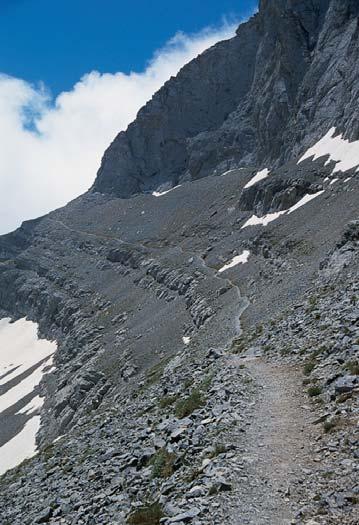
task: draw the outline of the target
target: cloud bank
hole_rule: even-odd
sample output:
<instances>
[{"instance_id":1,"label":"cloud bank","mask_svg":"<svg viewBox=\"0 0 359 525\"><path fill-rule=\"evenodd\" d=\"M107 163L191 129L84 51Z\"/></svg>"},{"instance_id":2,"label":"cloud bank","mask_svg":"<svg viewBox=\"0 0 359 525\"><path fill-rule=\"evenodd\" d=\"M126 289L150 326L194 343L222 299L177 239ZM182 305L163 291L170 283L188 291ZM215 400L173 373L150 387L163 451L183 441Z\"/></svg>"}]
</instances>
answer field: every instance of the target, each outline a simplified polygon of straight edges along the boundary
<instances>
[{"instance_id":1,"label":"cloud bank","mask_svg":"<svg viewBox=\"0 0 359 525\"><path fill-rule=\"evenodd\" d=\"M24 220L39 216L65 204L88 189L93 183L103 152L120 130L124 130L135 117L138 111L171 75L175 75L183 65L218 41L229 38L234 34L235 26L226 24L219 29L207 29L198 34L189 36L182 33L178 34L156 53L144 71L140 73L130 73L102 74L96 71L87 74L68 92L63 92L54 101L44 85L34 86L20 79L0 74L0 234L13 230Z\"/></svg>"}]
</instances>

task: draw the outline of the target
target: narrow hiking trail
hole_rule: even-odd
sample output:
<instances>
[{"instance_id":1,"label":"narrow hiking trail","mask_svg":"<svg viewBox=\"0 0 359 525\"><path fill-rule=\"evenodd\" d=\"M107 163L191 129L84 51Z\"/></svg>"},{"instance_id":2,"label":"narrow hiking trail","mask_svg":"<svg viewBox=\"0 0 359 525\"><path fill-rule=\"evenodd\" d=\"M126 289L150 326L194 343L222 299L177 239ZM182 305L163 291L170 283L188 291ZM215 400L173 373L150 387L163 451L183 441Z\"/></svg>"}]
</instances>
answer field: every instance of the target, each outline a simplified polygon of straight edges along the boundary
<instances>
[{"instance_id":1,"label":"narrow hiking trail","mask_svg":"<svg viewBox=\"0 0 359 525\"><path fill-rule=\"evenodd\" d=\"M313 467L311 450L316 430L312 424L313 414L303 390L301 371L297 368L267 361L263 357L250 356L238 359L238 366L245 365L252 377L255 384L257 394L252 407L252 419L245 433L239 436L239 460L235 477L240 498L237 508L233 510L229 523L239 525L243 524L264 525L285 525L294 523L295 514L298 509L298 503L305 479Z\"/></svg>"}]
</instances>

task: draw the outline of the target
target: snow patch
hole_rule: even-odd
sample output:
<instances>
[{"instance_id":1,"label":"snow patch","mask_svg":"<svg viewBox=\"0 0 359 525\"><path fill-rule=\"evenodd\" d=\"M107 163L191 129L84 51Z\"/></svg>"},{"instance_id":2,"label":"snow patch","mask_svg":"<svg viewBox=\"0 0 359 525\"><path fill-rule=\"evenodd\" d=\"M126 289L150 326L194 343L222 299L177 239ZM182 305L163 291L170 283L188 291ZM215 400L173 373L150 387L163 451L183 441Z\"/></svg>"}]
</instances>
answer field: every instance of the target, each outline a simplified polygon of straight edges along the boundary
<instances>
[{"instance_id":1,"label":"snow patch","mask_svg":"<svg viewBox=\"0 0 359 525\"><path fill-rule=\"evenodd\" d=\"M31 413L38 409L42 407L44 400L44 399L37 395L24 407L17 412L15 413L18 414L26 414L29 412Z\"/></svg>"},{"instance_id":2,"label":"snow patch","mask_svg":"<svg viewBox=\"0 0 359 525\"><path fill-rule=\"evenodd\" d=\"M189 345L191 340L191 338L187 336L183 336L183 339L182 337L183 342L185 345Z\"/></svg>"},{"instance_id":3,"label":"snow patch","mask_svg":"<svg viewBox=\"0 0 359 525\"><path fill-rule=\"evenodd\" d=\"M311 201L323 193L324 193L324 190L322 190L314 194L307 194L288 210L287 213L290 214L298 209Z\"/></svg>"},{"instance_id":4,"label":"snow patch","mask_svg":"<svg viewBox=\"0 0 359 525\"><path fill-rule=\"evenodd\" d=\"M0 396L0 413L14 405L22 399L33 391L35 387L39 384L44 373L44 369L50 364L49 360L41 365L33 372L19 383L15 386Z\"/></svg>"},{"instance_id":5,"label":"snow patch","mask_svg":"<svg viewBox=\"0 0 359 525\"><path fill-rule=\"evenodd\" d=\"M275 220L281 216L286 214L290 214L311 201L326 191L322 190L314 194L307 194L294 205L289 209L274 213L268 214L262 217L258 217L254 215L249 219L246 222L241 229L250 226L260 225L267 226L271 222Z\"/></svg>"},{"instance_id":6,"label":"snow patch","mask_svg":"<svg viewBox=\"0 0 359 525\"><path fill-rule=\"evenodd\" d=\"M174 187L164 191L160 192L156 191L152 192L152 195L156 197L160 197L182 186L180 185L178 185Z\"/></svg>"},{"instance_id":7,"label":"snow patch","mask_svg":"<svg viewBox=\"0 0 359 525\"><path fill-rule=\"evenodd\" d=\"M220 177L225 176L233 172L245 169L246 168L233 168L235 169L231 169L226 171L219 176L222 176Z\"/></svg>"},{"instance_id":8,"label":"snow patch","mask_svg":"<svg viewBox=\"0 0 359 525\"><path fill-rule=\"evenodd\" d=\"M329 132L303 155L298 162L298 164L307 159L313 157L313 161L321 157L329 155L329 157L325 164L326 166L332 161L337 162L332 173L341 172L339 171L345 172L356 167L356 171L359 171L359 141L349 142L349 140L344 139L342 134L335 137L336 128L332 127Z\"/></svg>"},{"instance_id":9,"label":"snow patch","mask_svg":"<svg viewBox=\"0 0 359 525\"><path fill-rule=\"evenodd\" d=\"M266 168L256 173L258 174L256 174L244 187L244 189L246 189L254 185L260 181L265 179L266 178L267 178L270 173L270 171Z\"/></svg>"},{"instance_id":10,"label":"snow patch","mask_svg":"<svg viewBox=\"0 0 359 525\"><path fill-rule=\"evenodd\" d=\"M38 339L37 334L37 324L27 320L24 318L19 320L14 323L10 323L10 319L6 318L0 320L0 378L0 386L6 383L55 352L57 343L48 341L44 339ZM15 368L17 368L3 377L6 373Z\"/></svg>"},{"instance_id":11,"label":"snow patch","mask_svg":"<svg viewBox=\"0 0 359 525\"><path fill-rule=\"evenodd\" d=\"M0 413L10 408L33 392L33 399L16 413L31 416L21 431L0 448L0 475L36 453L35 437L40 425L40 416L34 414L42 405L44 400L34 392L42 377L52 363L52 356L56 349L57 343L38 338L37 324L25 319L25 318L10 324L10 319L0 319L0 385L10 386L9 382L12 381L16 384L0 395ZM31 369L33 370L24 379L20 380L20 376Z\"/></svg>"},{"instance_id":12,"label":"snow patch","mask_svg":"<svg viewBox=\"0 0 359 525\"><path fill-rule=\"evenodd\" d=\"M260 217L254 215L248 219L242 227L241 229L242 229L249 226L261 225L266 226L271 222L275 220L281 216L282 215L286 213L286 211L280 211L282 212L277 212L265 215L266 216Z\"/></svg>"},{"instance_id":13,"label":"snow patch","mask_svg":"<svg viewBox=\"0 0 359 525\"><path fill-rule=\"evenodd\" d=\"M250 255L250 253L248 250L244 250L242 254L235 256L232 260L227 263L221 268L218 271L218 273L221 273L239 264L244 264L248 262L248 259Z\"/></svg>"},{"instance_id":14,"label":"snow patch","mask_svg":"<svg viewBox=\"0 0 359 525\"><path fill-rule=\"evenodd\" d=\"M40 416L33 416L25 425L21 432L19 432L16 436L1 447L0 448L0 476L8 470L15 467L23 461L35 455L36 453L36 445L35 438L40 426Z\"/></svg>"}]
</instances>

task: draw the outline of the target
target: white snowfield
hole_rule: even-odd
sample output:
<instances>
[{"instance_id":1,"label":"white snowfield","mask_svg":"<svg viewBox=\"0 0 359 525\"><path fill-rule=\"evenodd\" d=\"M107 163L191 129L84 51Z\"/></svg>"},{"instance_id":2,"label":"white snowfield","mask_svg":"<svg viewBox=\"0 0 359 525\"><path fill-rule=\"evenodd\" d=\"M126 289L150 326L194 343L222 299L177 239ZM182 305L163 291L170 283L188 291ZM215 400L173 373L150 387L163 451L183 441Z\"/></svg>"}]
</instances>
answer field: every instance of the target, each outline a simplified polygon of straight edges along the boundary
<instances>
[{"instance_id":1,"label":"white snowfield","mask_svg":"<svg viewBox=\"0 0 359 525\"><path fill-rule=\"evenodd\" d=\"M178 185L174 187L164 191L160 192L156 191L152 192L152 195L155 197L160 197L182 186L180 185Z\"/></svg>"},{"instance_id":2,"label":"white snowfield","mask_svg":"<svg viewBox=\"0 0 359 525\"><path fill-rule=\"evenodd\" d=\"M344 139L342 134L335 137L336 128L332 127L327 134L312 147L298 160L298 165L306 159L312 158L316 160L324 156L329 156L325 164L327 165L332 161L336 162L332 174L340 172L345 172L354 168L359 172L359 141L349 142L349 140ZM317 197L325 191L325 189L314 194L307 194L297 203L289 209L284 211L268 214L262 217L258 217L254 215L248 219L242 227L242 229L249 226L261 225L266 226L271 222L283 215L290 214ZM244 188L248 188L267 177L270 172L266 169L259 172L252 180L248 182ZM330 187L340 179L336 178L332 179L325 177L324 182L329 182ZM350 181L351 177L345 179L345 183Z\"/></svg>"},{"instance_id":3,"label":"white snowfield","mask_svg":"<svg viewBox=\"0 0 359 525\"><path fill-rule=\"evenodd\" d=\"M250 253L248 250L244 250L240 255L233 257L233 259L227 263L221 268L218 271L218 273L221 273L239 264L244 264L248 262L248 259L250 255Z\"/></svg>"},{"instance_id":4,"label":"white snowfield","mask_svg":"<svg viewBox=\"0 0 359 525\"><path fill-rule=\"evenodd\" d=\"M322 190L314 194L307 194L294 205L289 209L278 212L268 214L262 217L258 217L254 215L247 220L241 228L242 229L249 226L260 225L267 226L271 222L277 219L283 215L290 214L311 201L326 191Z\"/></svg>"},{"instance_id":5,"label":"white snowfield","mask_svg":"<svg viewBox=\"0 0 359 525\"><path fill-rule=\"evenodd\" d=\"M316 198L323 193L324 193L325 190L321 190L314 194L307 194L288 210L287 213L290 214L311 201Z\"/></svg>"},{"instance_id":6,"label":"white snowfield","mask_svg":"<svg viewBox=\"0 0 359 525\"><path fill-rule=\"evenodd\" d=\"M34 396L36 397L32 398L30 402L17 412L15 413L18 414L26 414L28 415L42 407L43 402L43 398L39 396Z\"/></svg>"},{"instance_id":7,"label":"white snowfield","mask_svg":"<svg viewBox=\"0 0 359 525\"><path fill-rule=\"evenodd\" d=\"M56 343L44 340L39 340L37 334L37 324L25 319L10 323L10 319L0 319L0 385L5 386L5 391L0 397L0 416L3 411L9 409L28 396L32 396L29 402L15 413L30 417L20 432L0 448L0 474L20 463L25 459L36 453L35 437L40 425L40 418L37 411L43 405L43 399L33 391L39 383L44 373L52 363L52 356L56 349ZM13 381L14 385L6 390L6 384ZM34 369L27 375L25 373L32 368ZM27 377L21 378L22 373Z\"/></svg>"},{"instance_id":8,"label":"white snowfield","mask_svg":"<svg viewBox=\"0 0 359 525\"><path fill-rule=\"evenodd\" d=\"M359 170L359 141L350 142L343 138L342 134L335 137L336 128L332 127L324 137L320 140L303 155L298 162L298 164L307 159L312 157L316 160L321 157L329 155L329 157L325 165L329 164L332 161L337 162L332 173L341 172L345 172L351 169L356 168L357 173Z\"/></svg>"},{"instance_id":9,"label":"white snowfield","mask_svg":"<svg viewBox=\"0 0 359 525\"><path fill-rule=\"evenodd\" d=\"M246 168L234 168L229 170L228 170L221 174L220 176L222 177L230 174L231 173L245 169Z\"/></svg>"},{"instance_id":10,"label":"white snowfield","mask_svg":"<svg viewBox=\"0 0 359 525\"><path fill-rule=\"evenodd\" d=\"M277 212L265 215L261 217L254 215L249 218L242 227L241 229L242 229L249 226L261 225L266 226L271 222L275 220L285 213L287 212L283 211L280 211L282 212Z\"/></svg>"},{"instance_id":11,"label":"white snowfield","mask_svg":"<svg viewBox=\"0 0 359 525\"><path fill-rule=\"evenodd\" d=\"M0 385L3 385L40 361L54 353L56 349L56 343L47 341L43 339L39 340L37 336L37 324L27 320L24 318L19 320L14 323L10 323L10 319L5 318L0 320ZM3 377L5 373L10 372L10 369L14 371Z\"/></svg>"},{"instance_id":12,"label":"white snowfield","mask_svg":"<svg viewBox=\"0 0 359 525\"><path fill-rule=\"evenodd\" d=\"M0 396L0 413L14 405L19 401L32 392L36 386L40 383L45 368L51 364L51 356L49 360L37 368L27 377L20 382L15 386Z\"/></svg>"},{"instance_id":13,"label":"white snowfield","mask_svg":"<svg viewBox=\"0 0 359 525\"><path fill-rule=\"evenodd\" d=\"M36 453L36 448L35 437L40 425L40 416L34 416L33 418L29 419L22 430L12 439L0 448L0 476L8 470L15 467L23 461L35 455Z\"/></svg>"},{"instance_id":14,"label":"white snowfield","mask_svg":"<svg viewBox=\"0 0 359 525\"><path fill-rule=\"evenodd\" d=\"M244 189L245 189L249 188L268 177L268 176L270 173L270 171L266 168L257 173L244 187Z\"/></svg>"}]
</instances>

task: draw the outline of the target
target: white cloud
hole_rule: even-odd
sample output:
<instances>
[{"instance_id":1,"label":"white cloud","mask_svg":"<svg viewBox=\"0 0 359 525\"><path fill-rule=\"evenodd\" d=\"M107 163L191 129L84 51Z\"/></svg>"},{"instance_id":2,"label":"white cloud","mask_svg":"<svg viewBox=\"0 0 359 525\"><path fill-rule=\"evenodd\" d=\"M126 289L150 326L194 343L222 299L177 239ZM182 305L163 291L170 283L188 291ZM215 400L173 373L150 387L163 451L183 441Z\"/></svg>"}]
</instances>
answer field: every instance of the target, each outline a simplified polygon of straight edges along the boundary
<instances>
[{"instance_id":1,"label":"white cloud","mask_svg":"<svg viewBox=\"0 0 359 525\"><path fill-rule=\"evenodd\" d=\"M164 48L157 52L144 72L125 74L101 74L95 71L86 75L68 92L63 92L53 101L43 85L36 87L20 79L0 75L0 142L1 146L0 169L0 233L5 233L17 227L24 220L36 217L63 205L88 189L93 183L103 152L118 132L124 129L135 117L138 110L171 75L175 75L182 66L217 41L231 37L234 33L234 26L226 24L219 29L207 29L196 35L177 34Z\"/></svg>"}]
</instances>

